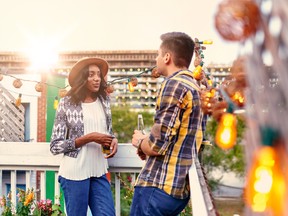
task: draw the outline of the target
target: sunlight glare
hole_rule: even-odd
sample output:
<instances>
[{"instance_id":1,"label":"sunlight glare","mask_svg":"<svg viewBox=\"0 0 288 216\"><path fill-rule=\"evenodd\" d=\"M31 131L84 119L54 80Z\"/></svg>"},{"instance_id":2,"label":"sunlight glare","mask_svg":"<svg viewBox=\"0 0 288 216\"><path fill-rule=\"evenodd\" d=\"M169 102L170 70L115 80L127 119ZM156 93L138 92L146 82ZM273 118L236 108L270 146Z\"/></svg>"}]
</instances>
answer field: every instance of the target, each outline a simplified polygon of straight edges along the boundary
<instances>
[{"instance_id":1,"label":"sunlight glare","mask_svg":"<svg viewBox=\"0 0 288 216\"><path fill-rule=\"evenodd\" d=\"M52 44L47 41L37 41L35 40L30 46L27 52L26 52L30 60L30 65L29 70L31 70L39 72L50 69L57 63L58 59L58 54L55 50Z\"/></svg>"}]
</instances>

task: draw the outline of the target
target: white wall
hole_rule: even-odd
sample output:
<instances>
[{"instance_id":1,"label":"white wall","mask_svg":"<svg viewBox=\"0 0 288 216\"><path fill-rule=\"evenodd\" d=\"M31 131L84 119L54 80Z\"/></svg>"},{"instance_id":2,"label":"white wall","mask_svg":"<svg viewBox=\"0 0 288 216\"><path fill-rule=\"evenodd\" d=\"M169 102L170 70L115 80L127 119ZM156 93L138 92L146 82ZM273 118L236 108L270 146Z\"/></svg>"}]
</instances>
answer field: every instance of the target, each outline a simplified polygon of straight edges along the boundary
<instances>
[{"instance_id":1,"label":"white wall","mask_svg":"<svg viewBox=\"0 0 288 216\"><path fill-rule=\"evenodd\" d=\"M3 75L4 79L0 82L2 86L8 90L15 98L18 98L19 93L23 94L22 95L22 103L29 103L30 105L30 138L37 142L37 119L38 101L38 97L39 97L41 93L37 92L35 89L36 82L41 80L41 75L39 74L16 74L12 76L14 76L17 78L21 79L23 85L19 88L18 89L13 86L13 82L15 78L8 76Z\"/></svg>"}]
</instances>

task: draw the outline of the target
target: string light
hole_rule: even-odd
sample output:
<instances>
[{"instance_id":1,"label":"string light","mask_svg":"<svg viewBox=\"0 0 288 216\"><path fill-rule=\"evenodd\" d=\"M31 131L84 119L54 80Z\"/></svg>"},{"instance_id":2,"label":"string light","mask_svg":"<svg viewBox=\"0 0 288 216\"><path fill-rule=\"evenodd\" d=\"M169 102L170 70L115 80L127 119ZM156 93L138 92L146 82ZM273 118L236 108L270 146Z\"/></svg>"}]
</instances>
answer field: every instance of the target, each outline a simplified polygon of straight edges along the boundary
<instances>
[{"instance_id":1,"label":"string light","mask_svg":"<svg viewBox=\"0 0 288 216\"><path fill-rule=\"evenodd\" d=\"M59 93L58 94L60 97L61 98L65 97L68 91L65 89L59 89Z\"/></svg>"},{"instance_id":2,"label":"string light","mask_svg":"<svg viewBox=\"0 0 288 216\"><path fill-rule=\"evenodd\" d=\"M115 89L114 89L113 85L109 85L111 84L107 85L106 90L107 93L109 94L113 93Z\"/></svg>"},{"instance_id":3,"label":"string light","mask_svg":"<svg viewBox=\"0 0 288 216\"><path fill-rule=\"evenodd\" d=\"M15 102L15 106L19 107L21 104L21 100L22 94L19 94L19 95Z\"/></svg>"},{"instance_id":4,"label":"string light","mask_svg":"<svg viewBox=\"0 0 288 216\"><path fill-rule=\"evenodd\" d=\"M37 92L36 88L37 88L42 85L44 85L54 87L60 89L64 87L60 87L46 82L41 82L33 80L23 79L18 78L10 74L9 73L8 75L6 71L5 74L4 74L0 72L0 75L4 76L8 76L15 79L13 82L13 86L16 88L18 88L22 87L23 84L22 81L32 82L36 83L35 88L35 89ZM68 87L70 85L66 85L64 88L64 89ZM37 85L38 84L40 85Z\"/></svg>"},{"instance_id":5,"label":"string light","mask_svg":"<svg viewBox=\"0 0 288 216\"><path fill-rule=\"evenodd\" d=\"M132 83L129 81L128 84L128 88L130 92L134 92L134 88Z\"/></svg>"},{"instance_id":6,"label":"string light","mask_svg":"<svg viewBox=\"0 0 288 216\"><path fill-rule=\"evenodd\" d=\"M13 82L13 86L16 88L20 88L22 85L22 83L20 79L15 79Z\"/></svg>"},{"instance_id":7,"label":"string light","mask_svg":"<svg viewBox=\"0 0 288 216\"><path fill-rule=\"evenodd\" d=\"M212 112L212 110L213 104L214 104L216 100L215 98L215 94L216 90L213 88L209 89L208 89L201 91L200 96L201 100L201 104L202 112L203 110L204 114L209 114L209 116Z\"/></svg>"},{"instance_id":8,"label":"string light","mask_svg":"<svg viewBox=\"0 0 288 216\"><path fill-rule=\"evenodd\" d=\"M43 88L43 83L42 82L38 82L35 86L35 90L38 92L42 92L44 87Z\"/></svg>"},{"instance_id":9,"label":"string light","mask_svg":"<svg viewBox=\"0 0 288 216\"><path fill-rule=\"evenodd\" d=\"M286 202L284 203L287 197L287 192L286 181L284 171L287 168L285 163L286 159L283 159L287 156L282 153L285 151L279 149L279 135L277 131L270 127L264 127L260 129L261 135L262 145L261 147L254 156L252 164L247 177L247 181L245 189L245 201L251 208L255 212L264 212L268 210L272 211L274 215L286 215L284 212Z\"/></svg>"},{"instance_id":10,"label":"string light","mask_svg":"<svg viewBox=\"0 0 288 216\"><path fill-rule=\"evenodd\" d=\"M135 77L131 77L130 80L131 84L132 82L133 87L136 87L138 83L138 79Z\"/></svg>"},{"instance_id":11,"label":"string light","mask_svg":"<svg viewBox=\"0 0 288 216\"><path fill-rule=\"evenodd\" d=\"M198 42L200 44L210 45L214 43L213 42L212 40L206 40Z\"/></svg>"},{"instance_id":12,"label":"string light","mask_svg":"<svg viewBox=\"0 0 288 216\"><path fill-rule=\"evenodd\" d=\"M212 79L208 78L207 82L208 86L212 87L213 85L213 83Z\"/></svg>"},{"instance_id":13,"label":"string light","mask_svg":"<svg viewBox=\"0 0 288 216\"><path fill-rule=\"evenodd\" d=\"M57 110L59 102L57 95L54 100L53 107L56 111Z\"/></svg>"},{"instance_id":14,"label":"string light","mask_svg":"<svg viewBox=\"0 0 288 216\"><path fill-rule=\"evenodd\" d=\"M215 143L221 148L225 150L227 150L231 148L236 144L237 132L237 119L235 115L233 113L233 105L229 103L228 106L227 112L222 115L220 119L220 121L217 127L215 138Z\"/></svg>"},{"instance_id":15,"label":"string light","mask_svg":"<svg viewBox=\"0 0 288 216\"><path fill-rule=\"evenodd\" d=\"M200 80L203 78L202 73L202 67L203 66L199 65L193 70L193 74L192 72L194 78L199 81Z\"/></svg>"}]
</instances>

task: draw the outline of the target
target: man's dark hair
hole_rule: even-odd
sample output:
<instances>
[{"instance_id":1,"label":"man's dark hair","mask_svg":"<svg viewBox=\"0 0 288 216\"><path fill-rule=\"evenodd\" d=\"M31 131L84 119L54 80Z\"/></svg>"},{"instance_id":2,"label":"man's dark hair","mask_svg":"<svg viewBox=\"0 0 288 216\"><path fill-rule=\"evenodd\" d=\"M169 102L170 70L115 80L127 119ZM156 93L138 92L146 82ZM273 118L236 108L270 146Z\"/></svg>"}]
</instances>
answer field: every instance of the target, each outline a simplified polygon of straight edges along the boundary
<instances>
[{"instance_id":1,"label":"man's dark hair","mask_svg":"<svg viewBox=\"0 0 288 216\"><path fill-rule=\"evenodd\" d=\"M88 65L79 72L79 75L76 80L74 85L69 91L67 94L67 95L71 96L71 101L76 104L77 104L84 100L86 96L86 93L87 89L86 84L88 80L89 70L89 65ZM95 92L93 96L96 98L101 95L105 100L107 96L107 94L105 90L107 84L102 73L100 73L101 78L100 87L98 92Z\"/></svg>"},{"instance_id":2,"label":"man's dark hair","mask_svg":"<svg viewBox=\"0 0 288 216\"><path fill-rule=\"evenodd\" d=\"M182 32L171 32L160 35L160 39L162 40L161 49L165 52L171 52L173 57L172 56L174 63L177 67L182 67L184 66L188 68L191 62L193 56L195 43L194 42L190 36Z\"/></svg>"}]
</instances>

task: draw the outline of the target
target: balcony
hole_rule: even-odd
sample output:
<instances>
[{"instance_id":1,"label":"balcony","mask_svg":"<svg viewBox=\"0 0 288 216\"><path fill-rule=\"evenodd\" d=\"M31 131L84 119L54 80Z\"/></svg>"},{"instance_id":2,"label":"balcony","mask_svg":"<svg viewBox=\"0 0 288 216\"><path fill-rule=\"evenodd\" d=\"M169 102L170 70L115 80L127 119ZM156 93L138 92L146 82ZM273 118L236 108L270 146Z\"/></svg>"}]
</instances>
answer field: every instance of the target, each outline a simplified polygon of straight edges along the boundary
<instances>
[{"instance_id":1,"label":"balcony","mask_svg":"<svg viewBox=\"0 0 288 216\"><path fill-rule=\"evenodd\" d=\"M22 177L27 189L28 188L32 188L33 184L31 181L33 173L36 171L40 172L40 199L46 199L46 184L51 184L51 182L46 182L46 171L55 171L55 194L56 196L60 194L60 187L57 181L57 173L62 155L53 156L50 152L49 143L17 142L0 142L0 168L1 174L0 185L3 185L0 189L0 195L6 194L7 192L3 186L5 183L1 172L10 172L10 179L7 180L11 186L12 193L16 194L16 186L20 179L19 173L25 173ZM193 211L193 215L209 216L215 215L211 201L209 197L206 185L203 180L197 161L191 168L189 175L191 188L191 196ZM109 171L116 174L125 173L130 173L134 174L139 173L144 162L139 159L135 151L135 148L130 144L119 144L118 152L115 157L109 160ZM119 216L121 211L120 194L121 185L119 179L115 176L115 201L116 215ZM16 204L16 196L12 196L12 202Z\"/></svg>"}]
</instances>

